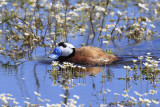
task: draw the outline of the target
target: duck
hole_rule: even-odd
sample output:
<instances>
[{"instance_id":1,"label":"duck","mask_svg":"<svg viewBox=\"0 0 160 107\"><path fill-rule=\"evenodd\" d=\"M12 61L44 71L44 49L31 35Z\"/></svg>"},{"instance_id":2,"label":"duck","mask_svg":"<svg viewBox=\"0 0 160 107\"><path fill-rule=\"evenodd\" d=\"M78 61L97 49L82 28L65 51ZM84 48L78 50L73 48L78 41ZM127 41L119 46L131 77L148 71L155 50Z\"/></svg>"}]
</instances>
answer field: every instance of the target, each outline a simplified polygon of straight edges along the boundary
<instances>
[{"instance_id":1,"label":"duck","mask_svg":"<svg viewBox=\"0 0 160 107\"><path fill-rule=\"evenodd\" d=\"M64 61L72 63L81 65L96 66L103 66L107 64L111 64L119 59L118 58L116 55L112 54L108 54L103 50L101 48L90 46L82 46L84 47L75 48L72 44L65 42L60 42L53 50L52 54L48 56L50 57L48 58L52 58L52 59L60 61L60 62L64 62Z\"/></svg>"}]
</instances>

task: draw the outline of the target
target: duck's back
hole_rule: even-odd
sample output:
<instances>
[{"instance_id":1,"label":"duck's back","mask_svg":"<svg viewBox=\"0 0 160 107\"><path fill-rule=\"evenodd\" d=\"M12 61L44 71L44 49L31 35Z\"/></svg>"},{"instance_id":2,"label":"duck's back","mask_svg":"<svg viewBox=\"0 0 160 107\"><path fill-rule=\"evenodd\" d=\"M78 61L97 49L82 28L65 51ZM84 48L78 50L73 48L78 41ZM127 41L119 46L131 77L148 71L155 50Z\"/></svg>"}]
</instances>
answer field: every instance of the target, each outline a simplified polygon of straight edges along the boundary
<instances>
[{"instance_id":1,"label":"duck's back","mask_svg":"<svg viewBox=\"0 0 160 107\"><path fill-rule=\"evenodd\" d=\"M117 56L110 54L108 54L103 50L99 48L90 46L86 46L84 47L76 48L75 53L76 54L72 57L68 59L68 61L79 64L88 65L93 65L91 66L99 65L103 65L112 63L112 62L117 60L118 58Z\"/></svg>"}]
</instances>

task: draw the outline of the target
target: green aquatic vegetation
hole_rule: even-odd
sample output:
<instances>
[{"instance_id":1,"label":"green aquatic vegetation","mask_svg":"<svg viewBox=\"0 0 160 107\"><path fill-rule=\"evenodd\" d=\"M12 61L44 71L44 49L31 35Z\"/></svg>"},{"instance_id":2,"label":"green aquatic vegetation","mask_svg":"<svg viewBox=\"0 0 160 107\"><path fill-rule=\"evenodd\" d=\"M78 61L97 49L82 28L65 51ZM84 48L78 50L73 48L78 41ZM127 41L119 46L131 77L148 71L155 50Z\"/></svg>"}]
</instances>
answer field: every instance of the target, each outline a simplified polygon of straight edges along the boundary
<instances>
[{"instance_id":1,"label":"green aquatic vegetation","mask_svg":"<svg viewBox=\"0 0 160 107\"><path fill-rule=\"evenodd\" d=\"M115 53L111 50L108 51L107 49L106 52L108 54L113 54Z\"/></svg>"},{"instance_id":2,"label":"green aquatic vegetation","mask_svg":"<svg viewBox=\"0 0 160 107\"><path fill-rule=\"evenodd\" d=\"M156 95L158 91L156 89L152 90L149 90L149 93L144 93L142 94L134 90L135 96L131 96L130 93L130 89L131 91L132 87L128 87L130 88L124 90L124 94L114 93L115 99L115 100L116 101L102 104L99 105L104 106L115 106L113 105L122 106L129 106L140 105L144 105L148 106L152 104L156 105L159 104L159 100L155 99L154 96L155 95ZM147 53L146 59L146 63L147 62L152 64L152 66L148 64L148 66L145 62L142 64L146 65L141 67L140 67L137 65L138 61L139 60L133 59L133 67L129 66L124 66L124 67L126 70L126 77L118 78L120 80L125 80L127 84L130 81L135 81L143 79L145 75L146 80L150 80L152 83L152 79L156 79L159 76L156 76L158 73L159 75L159 70L157 70L157 66L158 67L156 64L160 63L149 56L152 53ZM84 79L85 82L85 77L87 73L87 67L85 68L78 66L79 69L78 70L74 70L72 69L74 73L78 74L77 76L79 77L73 79L79 79L79 84L78 82L79 86L81 84L81 80L80 79ZM107 96L110 91L111 93L111 90L107 89L102 89L99 94L100 95L104 95L104 96L103 100L107 99ZM107 73L103 71L102 75L102 79L101 84L104 85L106 84L106 79L104 78L110 78L110 74L107 74ZM73 65L69 63L65 63L66 66L67 64L68 69L66 69L63 71L61 72L66 72L66 71L68 72L64 74L67 74L63 77L68 77L70 76L66 76L71 74L68 73L72 71L68 71L66 70L71 70L71 67L68 67ZM63 85L65 84L60 84L65 88L62 89L69 89L71 88L69 87L74 88L68 85L73 82L73 81L69 83L69 82L66 81L70 79L69 78L65 78L66 82L65 86ZM137 57L140 59L140 64L144 57L140 56L141 57ZM149 99L146 95L151 96ZM121 96L122 97L124 97L120 99L122 100L119 100ZM140 74L136 72L140 71ZM82 75L78 73L82 72ZM156 77L153 78L154 74L155 76ZM85 73L83 76L83 72ZM71 86L75 86L77 85L73 85ZM154 86L152 87L157 87L155 86ZM139 65L141 66L141 64ZM106 69L106 66L105 67ZM83 71L84 70L86 71ZM85 83L86 85L86 82ZM92 107L92 104L91 105Z\"/></svg>"},{"instance_id":3,"label":"green aquatic vegetation","mask_svg":"<svg viewBox=\"0 0 160 107\"><path fill-rule=\"evenodd\" d=\"M83 1L78 1L74 4L69 0L60 2L59 0L54 2L50 1L45 1L38 2L29 0L24 2L25 1L9 1L5 0L7 1L2 1L1 5L2 9L1 15L0 28L1 36L3 39L2 41L6 41L12 43L8 45L4 45L3 42L0 44L3 50L2 54L5 55L11 56L13 59L24 58L27 53L32 53L36 47L54 47L57 40L64 39L64 41L68 41L68 36L73 35L72 37L78 39L80 34L84 36L88 35L87 43L82 44L87 45L90 38L93 42L98 37L98 41L102 43L105 39L109 42L126 37L129 39L133 39L137 42L140 42L140 40L149 39L157 32L154 30L155 26L151 23L159 16L158 12L158 8L159 4L156 6L152 5L150 6L144 3L140 3L136 1L139 6L135 7L136 12L134 12L135 16L134 17L129 13L126 8L128 6L129 0L125 3L120 3L117 1L99 1L95 2ZM20 57L14 57L14 47L9 46L15 44L13 43L17 44L17 50L23 50L26 52ZM148 14L148 11L154 11L154 14L152 14L152 18L145 16L144 14L140 15L135 15L140 8L139 12L143 11L144 13ZM6 51L7 48L12 51L9 55ZM10 5L10 10L6 9ZM106 53L112 53L110 50ZM127 10L123 12L121 11L126 9ZM120 6L122 8L117 8Z\"/></svg>"},{"instance_id":4,"label":"green aquatic vegetation","mask_svg":"<svg viewBox=\"0 0 160 107\"><path fill-rule=\"evenodd\" d=\"M159 65L159 61L157 61L150 56L151 54L152 53L147 53L147 55L145 59L147 61L143 62L143 66L142 63L142 59L145 57L141 56L137 58L140 59L140 63L139 67L136 63L137 63L137 60L135 59L133 59L133 65L132 67L130 66L126 66L125 64L124 68L126 69L126 78L120 77L122 78L118 78L124 80L130 79L129 80L132 78L134 78L134 80L140 79L145 77L145 79L153 81L152 80L152 79L156 79L158 75L160 72ZM132 74L133 75L130 75L130 71ZM140 74L138 73L140 70Z\"/></svg>"},{"instance_id":5,"label":"green aquatic vegetation","mask_svg":"<svg viewBox=\"0 0 160 107\"><path fill-rule=\"evenodd\" d=\"M144 79L150 80L151 79L155 79L160 72L160 69L156 69L152 70L154 69L149 67L144 67L141 71L143 75L144 75L148 76Z\"/></svg>"},{"instance_id":6,"label":"green aquatic vegetation","mask_svg":"<svg viewBox=\"0 0 160 107\"><path fill-rule=\"evenodd\" d=\"M58 79L59 75L61 79L59 80L63 80L59 83L61 83L61 85L64 89L68 89L72 88L74 88L72 87L77 85L75 84L73 79L79 79L79 84L81 84L80 80L82 79L82 84L85 85L86 83L85 76L89 74L87 74L87 69L85 67L73 65L72 63L64 62L61 64L59 62L55 61L53 61L51 65L52 66L53 66L55 67L51 69L53 70L49 70L52 80L54 80L53 86L54 84L54 86L57 85L57 80L58 82L59 78Z\"/></svg>"}]
</instances>

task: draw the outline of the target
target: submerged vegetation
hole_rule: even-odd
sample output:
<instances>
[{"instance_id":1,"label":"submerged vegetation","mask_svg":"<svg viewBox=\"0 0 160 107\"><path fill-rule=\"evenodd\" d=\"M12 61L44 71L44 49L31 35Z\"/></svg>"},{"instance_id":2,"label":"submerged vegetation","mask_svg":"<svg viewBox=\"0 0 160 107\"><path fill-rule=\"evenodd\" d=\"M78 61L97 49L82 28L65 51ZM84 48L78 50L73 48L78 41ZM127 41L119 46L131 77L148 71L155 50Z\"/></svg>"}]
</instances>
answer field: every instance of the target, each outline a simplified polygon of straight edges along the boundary
<instances>
[{"instance_id":1,"label":"submerged vegetation","mask_svg":"<svg viewBox=\"0 0 160 107\"><path fill-rule=\"evenodd\" d=\"M112 44L114 45L117 40L121 41L123 39L137 43L159 37L158 29L156 23L160 18L160 2L157 0L134 0L136 1L128 0L92 0L88 1L80 0L16 0L0 0L0 52L1 56L8 56L11 60L5 63L1 62L1 68L5 68L9 72L15 71L18 72L19 66L25 62L34 60L37 48L45 48L45 55L48 55L56 45L56 43L61 41L70 42L73 40L77 40L83 36L87 38L77 45L83 45L81 46L92 44L97 40L100 46L105 45L106 53L113 54L113 50L108 49L108 45ZM159 65L160 59L152 58L151 53L147 53L147 56L141 56L137 59L133 59L133 65L124 65L125 73L124 77L116 77L117 80L122 81L126 81L126 85L123 94L115 92L112 93L114 100L106 102L110 97L112 91L105 87L100 89L95 95L97 98L98 105L103 107L108 106L142 106L140 105L150 106L159 104L160 99L156 96L159 90L157 86L160 79L159 76L160 70ZM46 72L50 75L49 79L53 82L52 87L60 86L63 90L67 91L78 86L87 86L87 77L90 76L94 77L98 75L98 73L102 72L101 80L101 86L106 85L106 82L115 76L109 72L107 65L104 68L100 67L86 67L66 62L61 64L58 62L52 62L51 69ZM82 97L78 95L71 96L74 98L69 99L67 95L61 94L59 96L65 100L52 105L52 99L43 99L38 92L33 92L39 102L36 104L32 104L29 97L24 98L24 105L28 107L31 106L45 106L49 107L60 106L78 106L82 107L86 104L79 104L78 100ZM134 94L129 91L133 88L128 84L131 82L135 82L137 81L149 81L152 85L152 89L145 93L134 91ZM0 96L0 106L19 106L20 104L12 94L2 93ZM25 77L21 79L25 82ZM92 88L95 88L94 83Z\"/></svg>"}]
</instances>

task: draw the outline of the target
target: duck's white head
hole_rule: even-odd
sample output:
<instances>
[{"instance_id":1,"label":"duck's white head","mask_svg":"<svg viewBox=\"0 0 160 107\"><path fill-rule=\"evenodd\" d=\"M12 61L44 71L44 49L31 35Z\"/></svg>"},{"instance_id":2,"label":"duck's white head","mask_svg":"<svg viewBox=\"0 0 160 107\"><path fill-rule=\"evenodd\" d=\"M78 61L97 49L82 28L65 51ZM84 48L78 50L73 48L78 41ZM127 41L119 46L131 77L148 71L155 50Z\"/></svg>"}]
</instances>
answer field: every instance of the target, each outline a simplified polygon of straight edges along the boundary
<instances>
[{"instance_id":1,"label":"duck's white head","mask_svg":"<svg viewBox=\"0 0 160 107\"><path fill-rule=\"evenodd\" d=\"M72 44L63 42L61 42L58 44L59 45L55 47L52 53L49 57L50 58L57 59L61 57L66 57L66 58L72 55L73 53L74 55L75 48Z\"/></svg>"}]
</instances>

